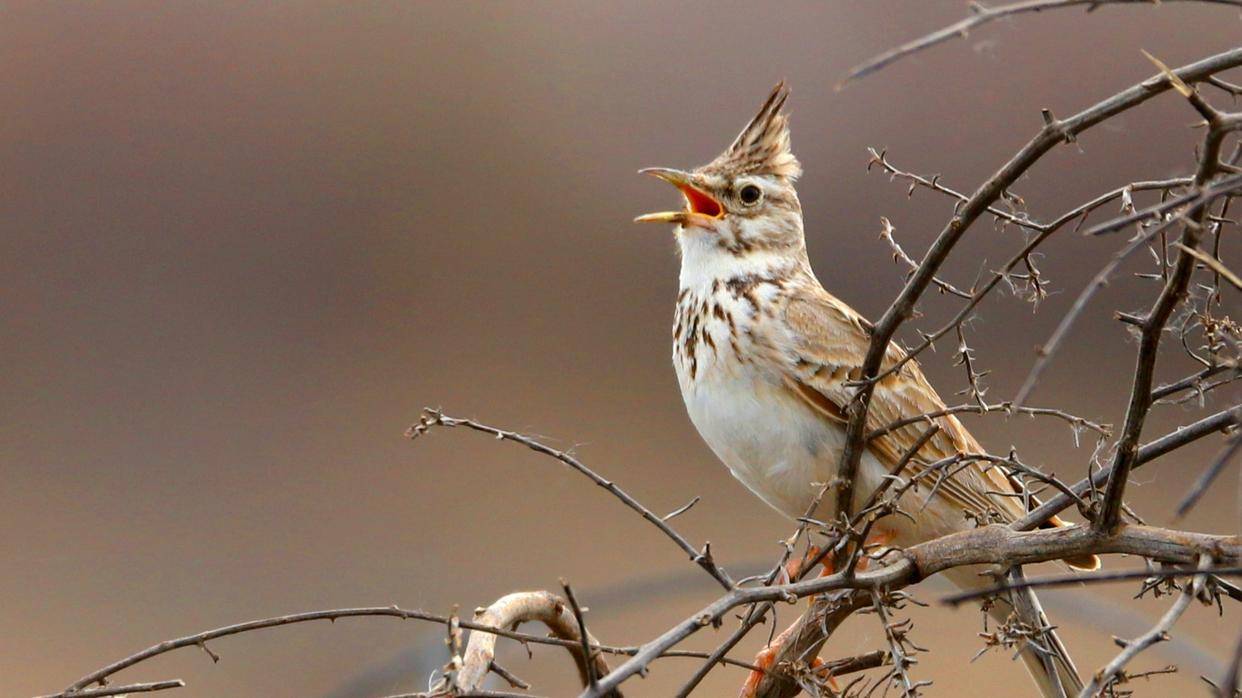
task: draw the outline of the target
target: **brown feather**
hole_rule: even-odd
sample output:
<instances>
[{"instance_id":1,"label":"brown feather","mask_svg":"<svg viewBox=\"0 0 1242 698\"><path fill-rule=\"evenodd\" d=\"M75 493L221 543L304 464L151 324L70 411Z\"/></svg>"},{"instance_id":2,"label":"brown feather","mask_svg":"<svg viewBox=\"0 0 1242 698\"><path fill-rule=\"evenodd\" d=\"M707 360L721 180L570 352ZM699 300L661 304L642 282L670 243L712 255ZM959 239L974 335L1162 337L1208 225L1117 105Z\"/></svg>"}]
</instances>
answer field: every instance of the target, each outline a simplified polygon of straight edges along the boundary
<instances>
[{"instance_id":1,"label":"brown feather","mask_svg":"<svg viewBox=\"0 0 1242 698\"><path fill-rule=\"evenodd\" d=\"M814 283L791 295L784 310L786 324L794 334L796 348L788 379L796 394L835 423L844 421L844 408L853 397L855 389L846 385L848 378L858 376L870 338L868 324L858 313ZM1027 510L1023 503L1032 497L994 495L990 491L1024 496L1023 485L1002 467L984 467L975 462L955 471L954 475L941 483L938 494L975 513L998 512L1007 522L1020 518ZM873 393L866 425L867 432L878 430L896 421L945 409L945 404L924 376L916 361L910 361L899 371L879 381ZM983 448L954 415L947 415L933 420L942 428L922 447L906 468L915 474L932 463L960 454L984 454ZM922 421L893 430L869 442L868 447L886 466L894 467L927 428ZM1080 569L1097 569L1100 561L1094 555L1068 559L1067 564ZM890 345L881 368L890 368L906 355L898 346ZM1045 527L1063 527L1069 524L1055 517Z\"/></svg>"}]
</instances>

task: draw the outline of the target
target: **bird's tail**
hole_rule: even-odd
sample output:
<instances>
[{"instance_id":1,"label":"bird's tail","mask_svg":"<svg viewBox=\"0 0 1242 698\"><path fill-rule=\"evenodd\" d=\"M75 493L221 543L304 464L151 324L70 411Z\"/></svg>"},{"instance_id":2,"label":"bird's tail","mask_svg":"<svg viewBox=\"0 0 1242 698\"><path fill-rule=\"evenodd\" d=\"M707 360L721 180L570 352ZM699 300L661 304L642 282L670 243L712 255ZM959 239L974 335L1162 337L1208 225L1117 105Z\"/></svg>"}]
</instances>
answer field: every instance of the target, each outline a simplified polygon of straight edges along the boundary
<instances>
[{"instance_id":1,"label":"bird's tail","mask_svg":"<svg viewBox=\"0 0 1242 698\"><path fill-rule=\"evenodd\" d=\"M1043 633L1037 632L1030 637L1020 651L1020 656L1043 698L1076 698L1083 688L1083 684L1065 645L1050 624L1034 592L1029 587L1011 591L1011 605L1002 601L995 602L989 610L989 614L995 622L1002 624L1012 620L1014 613L1027 628L1043 628ZM1017 578L1022 579L1019 572Z\"/></svg>"}]
</instances>

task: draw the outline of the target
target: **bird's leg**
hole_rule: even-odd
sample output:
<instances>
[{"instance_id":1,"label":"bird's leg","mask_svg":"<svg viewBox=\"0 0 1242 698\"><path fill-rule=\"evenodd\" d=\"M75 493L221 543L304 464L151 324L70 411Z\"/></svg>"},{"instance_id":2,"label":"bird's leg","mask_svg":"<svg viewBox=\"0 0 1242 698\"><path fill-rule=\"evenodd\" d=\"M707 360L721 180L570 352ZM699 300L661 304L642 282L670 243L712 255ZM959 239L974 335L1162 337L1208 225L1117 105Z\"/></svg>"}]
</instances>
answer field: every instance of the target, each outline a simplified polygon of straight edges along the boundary
<instances>
[{"instance_id":1,"label":"bird's leg","mask_svg":"<svg viewBox=\"0 0 1242 698\"><path fill-rule=\"evenodd\" d=\"M750 672L739 694L739 698L753 698L764 676L774 665L781 648L798 630L800 623L796 621L776 637L766 646L758 652L753 662L757 669ZM810 545L804 556L789 560L784 567L785 579L791 582L798 580L806 567L819 557L822 551L818 546ZM833 559L829 556L822 561L821 577L833 574L834 567ZM823 663L817 656L812 662L811 667L816 669ZM815 597L808 597L808 604L813 604Z\"/></svg>"},{"instance_id":2,"label":"bird's leg","mask_svg":"<svg viewBox=\"0 0 1242 698\"><path fill-rule=\"evenodd\" d=\"M739 698L753 698L765 674L772 669L783 644L796 634L800 626L800 619L792 624L775 638L757 654L753 662L758 669L751 670L739 694ZM817 546L809 546L808 551L803 557L789 561L785 567L786 578L792 582L799 577L804 567L818 557L822 551ZM881 530L870 536L864 546L885 546L894 539L894 533ZM833 574L835 569L832 557L828 555L822 562L821 577ZM865 556L858 562L858 570L865 570L869 561ZM824 663L817 656L811 663L811 668L816 669ZM830 675L827 680L836 688L836 681ZM815 597L809 597L809 603L813 603Z\"/></svg>"},{"instance_id":3,"label":"bird's leg","mask_svg":"<svg viewBox=\"0 0 1242 698\"><path fill-rule=\"evenodd\" d=\"M789 582L797 581L802 574L804 569L812 562L819 557L822 551L818 546L810 545L805 555L797 559L792 559L784 565L785 577ZM833 562L831 558L826 558L822 561L823 569L820 576L825 576L832 573L833 567Z\"/></svg>"},{"instance_id":4,"label":"bird's leg","mask_svg":"<svg viewBox=\"0 0 1242 698\"><path fill-rule=\"evenodd\" d=\"M870 559L867 555L867 549L886 546L893 541L896 536L894 532L883 530L876 530L873 534L869 536L863 546L863 550L860 554L857 566L858 571L865 571L869 565Z\"/></svg>"},{"instance_id":5,"label":"bird's leg","mask_svg":"<svg viewBox=\"0 0 1242 698\"><path fill-rule=\"evenodd\" d=\"M756 694L757 690L765 675L774 665L780 650L784 643L790 639L797 631L800 623L795 622L774 639L757 654L753 662L758 669L751 670L739 694L739 698L753 698ZM817 657L814 662L820 662Z\"/></svg>"}]
</instances>

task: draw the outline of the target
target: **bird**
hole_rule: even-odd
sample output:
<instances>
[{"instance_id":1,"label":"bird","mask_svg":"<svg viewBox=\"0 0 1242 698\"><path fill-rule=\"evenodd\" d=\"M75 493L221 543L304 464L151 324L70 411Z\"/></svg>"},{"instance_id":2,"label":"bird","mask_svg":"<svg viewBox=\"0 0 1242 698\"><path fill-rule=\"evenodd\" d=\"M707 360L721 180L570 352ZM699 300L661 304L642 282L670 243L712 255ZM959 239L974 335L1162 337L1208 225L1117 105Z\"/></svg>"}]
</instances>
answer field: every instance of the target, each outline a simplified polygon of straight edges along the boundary
<instances>
[{"instance_id":1,"label":"bird","mask_svg":"<svg viewBox=\"0 0 1242 698\"><path fill-rule=\"evenodd\" d=\"M704 441L737 480L778 512L795 519L804 516L826 483L834 482L846 440L847 410L856 394L873 327L858 311L827 291L811 268L796 182L803 170L792 150L786 102L789 92L782 80L726 150L707 164L689 171L660 167L641 170L678 188L685 208L639 216L635 222L673 224L680 260L679 285L672 333L673 363L688 416ZM1006 468L967 459L939 482L925 502L875 524L871 543L899 549L983 524L1012 522L1025 514L1032 501L1019 480ZM949 457L987 453L955 415L944 414L892 429L866 443L852 488L855 512L915 446L931 423L938 427L908 461L900 475L911 478ZM914 359L887 375L882 375L907 357L902 347L889 343L869 406L865 428L868 434L898 421L943 412L945 405ZM1075 695L1083 686L1063 644L1052 635L1047 643L1055 661L1046 663L1030 645L1021 654L1043 696ZM991 584L979 567L947 571L949 581L969 591ZM822 496L812 518L820 521L836 520L834 496ZM1100 563L1094 555L1064 561L1076 569L1096 569ZM999 603L988 611L1001 623L1011 612ZM742 696L752 695L757 682L755 671L742 689ZM761 667L775 656L771 646L756 659ZM1069 525L1055 518L1046 527ZM848 259L835 259L834 264L858 264Z\"/></svg>"}]
</instances>

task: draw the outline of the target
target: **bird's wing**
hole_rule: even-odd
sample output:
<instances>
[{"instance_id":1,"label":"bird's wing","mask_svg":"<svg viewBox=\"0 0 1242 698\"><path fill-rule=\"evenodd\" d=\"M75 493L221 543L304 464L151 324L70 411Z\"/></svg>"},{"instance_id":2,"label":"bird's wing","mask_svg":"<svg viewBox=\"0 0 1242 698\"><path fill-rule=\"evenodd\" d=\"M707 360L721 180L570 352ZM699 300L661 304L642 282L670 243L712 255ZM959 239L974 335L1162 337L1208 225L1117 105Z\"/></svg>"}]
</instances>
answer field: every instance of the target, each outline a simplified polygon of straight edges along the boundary
<instances>
[{"instance_id":1,"label":"bird's wing","mask_svg":"<svg viewBox=\"0 0 1242 698\"><path fill-rule=\"evenodd\" d=\"M848 383L861 377L861 369L870 338L869 324L857 312L819 287L790 298L784 309L784 319L791 336L784 376L793 390L828 419L844 421L844 411L857 390ZM936 486L936 494L975 514L990 517L999 514L1004 521L1013 521L1026 510L1018 485L1003 468L982 466L978 461L948 466L943 472L927 476L927 487ZM914 360L909 362L899 371L882 379L875 387L868 412L866 432L874 432L897 421L943 410L945 406ZM924 471L932 464L959 454L983 454L981 446L953 415L933 418L940 428L904 469L911 475ZM915 445L931 422L925 420L892 430L870 441L867 446L889 470ZM891 343L881 367L886 369L905 357L905 352Z\"/></svg>"}]
</instances>

